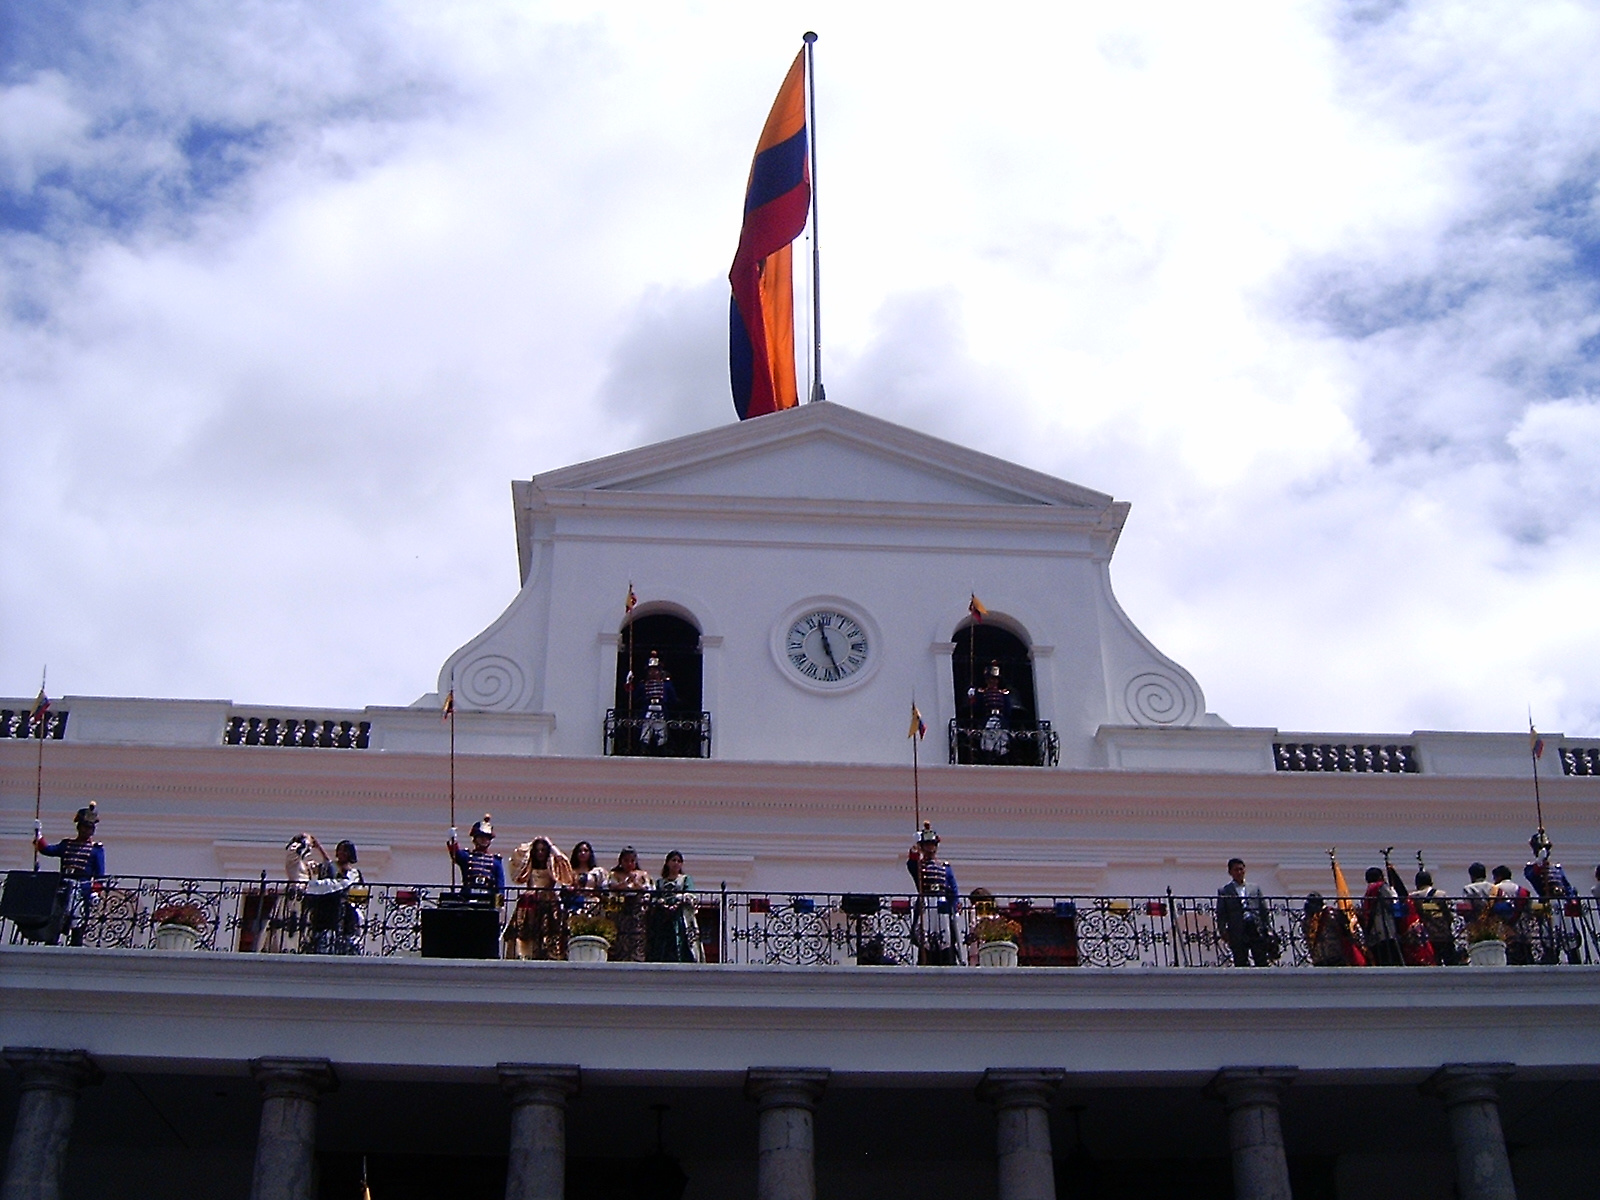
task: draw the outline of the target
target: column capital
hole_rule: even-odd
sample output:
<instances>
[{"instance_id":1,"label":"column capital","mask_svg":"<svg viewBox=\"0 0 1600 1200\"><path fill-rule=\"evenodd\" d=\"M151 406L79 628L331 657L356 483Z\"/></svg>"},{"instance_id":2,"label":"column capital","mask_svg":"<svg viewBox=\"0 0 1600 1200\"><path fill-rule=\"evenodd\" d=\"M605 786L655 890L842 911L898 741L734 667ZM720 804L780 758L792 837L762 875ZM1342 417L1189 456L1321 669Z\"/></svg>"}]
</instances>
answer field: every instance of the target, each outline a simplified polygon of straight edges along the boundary
<instances>
[{"instance_id":1,"label":"column capital","mask_svg":"<svg viewBox=\"0 0 1600 1200\"><path fill-rule=\"evenodd\" d=\"M496 1065L501 1086L513 1105L535 1104L563 1108L569 1098L578 1094L581 1084L581 1070L579 1066L568 1064L538 1064L502 1062Z\"/></svg>"},{"instance_id":2,"label":"column capital","mask_svg":"<svg viewBox=\"0 0 1600 1200\"><path fill-rule=\"evenodd\" d=\"M1206 1092L1222 1100L1230 1112L1241 1107L1278 1104L1283 1090L1296 1078L1299 1072L1298 1066L1274 1066L1250 1067L1233 1066L1221 1068L1207 1085Z\"/></svg>"},{"instance_id":3,"label":"column capital","mask_svg":"<svg viewBox=\"0 0 1600 1200\"><path fill-rule=\"evenodd\" d=\"M776 1067L752 1067L747 1070L745 1091L747 1098L756 1101L760 1112L775 1108L800 1108L809 1111L813 1111L832 1073L826 1068Z\"/></svg>"},{"instance_id":4,"label":"column capital","mask_svg":"<svg viewBox=\"0 0 1600 1200\"><path fill-rule=\"evenodd\" d=\"M1421 1084L1422 1093L1440 1096L1447 1108L1468 1103L1487 1102L1498 1103L1498 1086L1514 1073L1514 1064L1499 1062L1495 1063L1462 1063L1444 1064Z\"/></svg>"},{"instance_id":5,"label":"column capital","mask_svg":"<svg viewBox=\"0 0 1600 1200\"><path fill-rule=\"evenodd\" d=\"M315 1101L321 1093L337 1090L338 1079L330 1060L318 1058L266 1057L250 1060L250 1070L265 1099L288 1098Z\"/></svg>"},{"instance_id":6,"label":"column capital","mask_svg":"<svg viewBox=\"0 0 1600 1200\"><path fill-rule=\"evenodd\" d=\"M86 1051L30 1047L4 1047L3 1056L10 1067L18 1074L23 1091L44 1090L73 1095L84 1086L100 1083L105 1076Z\"/></svg>"},{"instance_id":7,"label":"column capital","mask_svg":"<svg viewBox=\"0 0 1600 1200\"><path fill-rule=\"evenodd\" d=\"M999 1109L1018 1107L1048 1107L1054 1094L1065 1078L1065 1070L1060 1068L989 1068L985 1072L977 1088L979 1098L991 1102Z\"/></svg>"}]
</instances>

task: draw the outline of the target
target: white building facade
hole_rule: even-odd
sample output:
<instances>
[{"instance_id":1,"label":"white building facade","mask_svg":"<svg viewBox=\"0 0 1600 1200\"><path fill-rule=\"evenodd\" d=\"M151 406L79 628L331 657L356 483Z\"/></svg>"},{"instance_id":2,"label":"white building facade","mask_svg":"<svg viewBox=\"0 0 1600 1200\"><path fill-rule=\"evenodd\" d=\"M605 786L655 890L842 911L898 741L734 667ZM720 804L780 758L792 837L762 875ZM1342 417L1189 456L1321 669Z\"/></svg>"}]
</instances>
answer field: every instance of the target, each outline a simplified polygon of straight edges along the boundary
<instances>
[{"instance_id":1,"label":"white building facade","mask_svg":"<svg viewBox=\"0 0 1600 1200\"><path fill-rule=\"evenodd\" d=\"M1600 1106L1600 950L1579 904L1556 962L1489 970L1449 967L1322 970L1235 970L1219 948L1210 901L1238 854L1293 941L1299 898L1331 890L1330 847L1357 882L1386 846L1409 877L1417 854L1454 891L1474 859L1520 868L1535 821L1522 734L1336 734L1233 727L1207 710L1200 684L1134 628L1112 594L1109 570L1127 504L825 402L557 471L513 486L522 587L498 621L447 658L434 689L410 707L311 711L208 701L64 697L42 747L49 836L93 799L114 875L165 881L107 888L101 912L128 905L127 934L93 947L0 946L1 1033L16 1070L1 1100L18 1195L312 1195L349 1194L352 1162L373 1160L373 1193L533 1196L974 1196L1357 1196L1382 1185L1420 1197L1511 1195L1576 1195L1600 1172L1575 1141ZM453 778L459 825L492 811L504 847L542 833L564 848L587 838L608 865L622 845L637 846L648 869L678 848L701 889L708 965L421 960L404 905L424 908L451 877L442 846ZM869 969L841 898L869 895L892 925L915 814L936 824L961 881L1066 934L1054 966ZM302 828L356 842L373 895L366 957L267 954L247 938L249 882L280 876L285 839ZM1548 734L1543 814L1576 882L1600 860L1600 744ZM0 866L27 871L38 754L22 699L0 704ZM149 950L149 905L208 879L228 880L201 952ZM967 703L994 663L1009 694L1002 749L984 739L981 707ZM671 738L651 743L646 685L652 651L672 675ZM907 727L913 701L929 725L914 783ZM63 1191L48 1173L77 1106ZM453 763L440 698L453 689L457 709Z\"/></svg>"}]
</instances>

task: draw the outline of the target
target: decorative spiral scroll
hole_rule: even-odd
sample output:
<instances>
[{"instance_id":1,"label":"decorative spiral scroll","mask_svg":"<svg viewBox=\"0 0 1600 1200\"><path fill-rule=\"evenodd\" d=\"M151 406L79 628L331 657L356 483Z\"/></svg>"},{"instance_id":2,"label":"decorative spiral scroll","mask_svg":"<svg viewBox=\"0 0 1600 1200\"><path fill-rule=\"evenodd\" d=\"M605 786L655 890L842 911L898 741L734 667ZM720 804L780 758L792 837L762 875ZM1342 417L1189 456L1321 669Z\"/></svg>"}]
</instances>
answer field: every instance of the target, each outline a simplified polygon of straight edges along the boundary
<instances>
[{"instance_id":1,"label":"decorative spiral scroll","mask_svg":"<svg viewBox=\"0 0 1600 1200\"><path fill-rule=\"evenodd\" d=\"M525 691L525 675L520 665L505 655L487 654L471 660L458 668L456 687L462 699L470 706L482 709L507 709L516 703Z\"/></svg>"},{"instance_id":2,"label":"decorative spiral scroll","mask_svg":"<svg viewBox=\"0 0 1600 1200\"><path fill-rule=\"evenodd\" d=\"M1148 671L1133 677L1126 686L1124 695L1126 707L1134 722L1141 725L1181 726L1191 724L1198 714L1198 701L1191 686L1181 679L1160 672Z\"/></svg>"}]
</instances>

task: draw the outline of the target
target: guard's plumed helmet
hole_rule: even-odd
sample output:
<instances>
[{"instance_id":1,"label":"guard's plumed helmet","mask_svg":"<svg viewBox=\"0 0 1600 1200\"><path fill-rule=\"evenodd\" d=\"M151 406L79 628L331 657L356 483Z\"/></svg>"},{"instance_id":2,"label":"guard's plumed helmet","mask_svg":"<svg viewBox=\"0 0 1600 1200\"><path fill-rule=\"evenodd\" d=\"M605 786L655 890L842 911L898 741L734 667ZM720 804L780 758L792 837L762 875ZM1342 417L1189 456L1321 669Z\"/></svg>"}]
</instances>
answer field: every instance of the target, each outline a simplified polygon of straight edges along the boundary
<instances>
[{"instance_id":1,"label":"guard's plumed helmet","mask_svg":"<svg viewBox=\"0 0 1600 1200\"><path fill-rule=\"evenodd\" d=\"M74 819L76 824L94 827L99 823L97 802L91 801L86 807L78 809Z\"/></svg>"},{"instance_id":2,"label":"guard's plumed helmet","mask_svg":"<svg viewBox=\"0 0 1600 1200\"><path fill-rule=\"evenodd\" d=\"M998 679L1002 673L998 661L992 661L986 673L991 677Z\"/></svg>"},{"instance_id":3,"label":"guard's plumed helmet","mask_svg":"<svg viewBox=\"0 0 1600 1200\"><path fill-rule=\"evenodd\" d=\"M1529 844L1535 855L1548 854L1553 847L1553 843L1546 833L1541 827L1530 839Z\"/></svg>"},{"instance_id":4,"label":"guard's plumed helmet","mask_svg":"<svg viewBox=\"0 0 1600 1200\"><path fill-rule=\"evenodd\" d=\"M495 836L492 824L491 814L485 813L481 820L474 823L471 829L471 836L476 837L482 837L491 839Z\"/></svg>"},{"instance_id":5,"label":"guard's plumed helmet","mask_svg":"<svg viewBox=\"0 0 1600 1200\"><path fill-rule=\"evenodd\" d=\"M932 844L937 845L941 840L936 831L932 828L931 823L925 821L917 834L918 844Z\"/></svg>"}]
</instances>

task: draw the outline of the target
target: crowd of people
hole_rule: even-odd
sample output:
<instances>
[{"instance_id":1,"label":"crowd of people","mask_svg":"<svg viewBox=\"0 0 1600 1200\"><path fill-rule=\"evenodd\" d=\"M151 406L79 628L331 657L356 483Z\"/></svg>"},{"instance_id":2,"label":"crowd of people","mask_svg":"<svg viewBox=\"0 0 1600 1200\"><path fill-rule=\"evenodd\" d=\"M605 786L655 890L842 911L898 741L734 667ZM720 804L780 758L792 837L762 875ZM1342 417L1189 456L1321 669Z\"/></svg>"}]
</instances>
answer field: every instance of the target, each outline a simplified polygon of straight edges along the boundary
<instances>
[{"instance_id":1,"label":"crowd of people","mask_svg":"<svg viewBox=\"0 0 1600 1200\"><path fill-rule=\"evenodd\" d=\"M1286 935L1301 937L1307 960L1315 966L1452 966L1467 961L1463 940L1503 942L1509 963L1580 962L1587 950L1600 957L1600 938L1542 828L1529 841L1533 854L1518 883L1510 867L1472 863L1459 897L1448 894L1420 862L1409 888L1388 857L1365 871L1365 891L1351 892L1335 860L1336 895L1308 894L1288 930L1239 857L1228 861L1230 881L1217 890L1216 933L1237 967L1267 966L1283 958ZM564 960L572 937L601 937L613 961L699 962L704 954L695 887L680 850L667 853L656 876L642 868L634 846L622 847L612 868L601 867L592 843L582 839L566 854L545 836L517 845L508 862L494 851L495 830L489 813L470 828L467 847L452 827L445 847L460 881L439 903L502 910L502 956L530 960ZM252 949L335 954L362 953L367 892L354 842L341 840L330 855L315 836L299 832L286 845L285 888L263 893L253 918ZM971 961L994 899L982 888L964 905L952 865L938 856L940 836L924 821L905 861L912 883L911 938L919 965L955 965ZM93 802L75 813L76 836L49 844L35 825L36 853L61 860L56 910L28 937L81 945L98 882L106 876L105 846L96 839L99 811ZM1591 895L1600 902L1599 866ZM980 916L970 929L967 908Z\"/></svg>"},{"instance_id":2,"label":"crowd of people","mask_svg":"<svg viewBox=\"0 0 1600 1200\"><path fill-rule=\"evenodd\" d=\"M1384 853L1384 864L1365 871L1365 890L1358 896L1350 892L1336 861L1332 865L1339 892L1332 900L1315 891L1305 897L1298 923L1310 963L1316 966L1455 966L1467 961L1468 953L1457 936L1458 917L1467 942L1494 941L1504 944L1507 963L1523 964L1582 961L1586 944L1600 951L1600 939L1586 916L1577 891L1560 864L1551 860L1552 843L1542 828L1529 840L1533 856L1521 872L1526 885L1516 882L1510 866L1471 863L1461 895L1455 898L1435 883L1432 873L1420 864L1410 888ZM1278 961L1284 950L1282 933L1274 923L1261 888L1247 882L1245 862L1235 857L1228 864L1231 881L1218 890L1216 921L1236 967L1266 966ZM1591 895L1600 901L1600 868Z\"/></svg>"}]
</instances>

